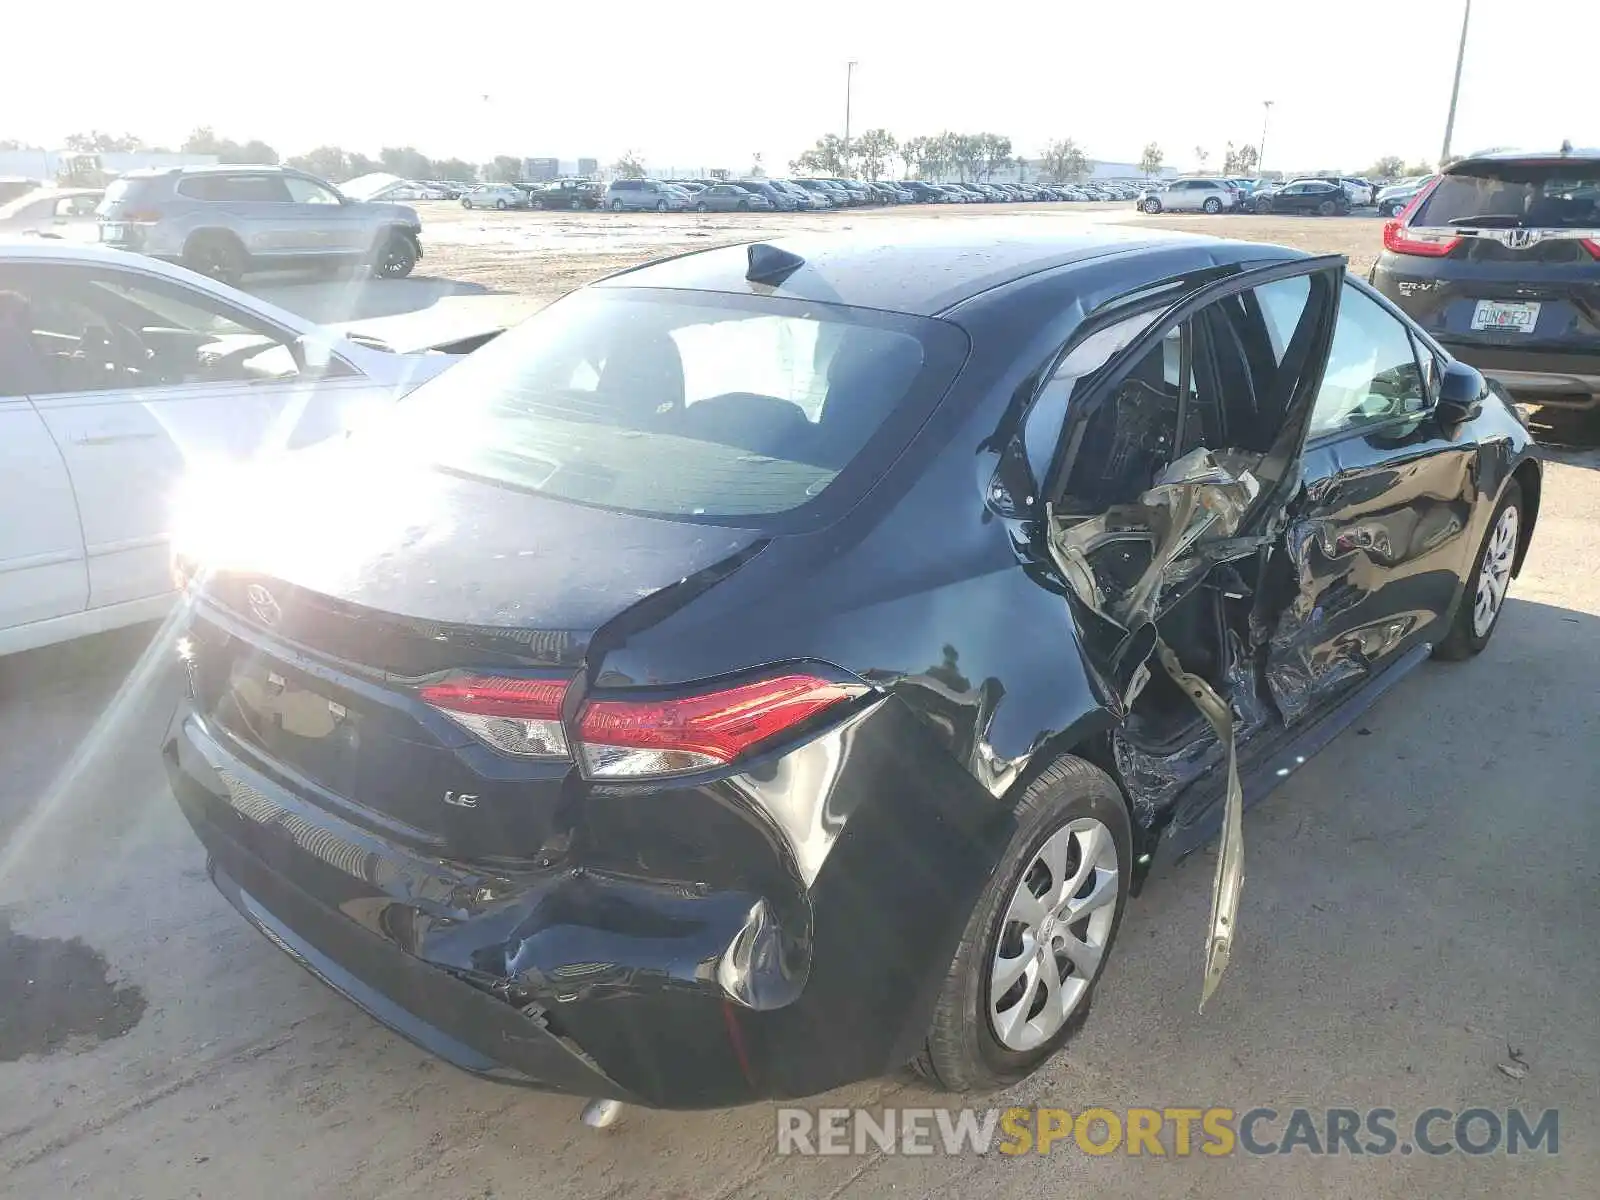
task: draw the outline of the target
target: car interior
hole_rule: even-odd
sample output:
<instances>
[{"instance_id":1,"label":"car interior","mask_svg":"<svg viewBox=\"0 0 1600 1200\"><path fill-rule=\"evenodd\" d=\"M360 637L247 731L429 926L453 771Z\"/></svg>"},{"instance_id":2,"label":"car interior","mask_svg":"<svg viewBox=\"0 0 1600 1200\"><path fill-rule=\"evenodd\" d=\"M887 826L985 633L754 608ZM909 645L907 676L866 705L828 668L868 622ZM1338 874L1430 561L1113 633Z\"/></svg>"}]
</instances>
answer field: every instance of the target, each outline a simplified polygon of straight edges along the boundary
<instances>
[{"instance_id":1,"label":"car interior","mask_svg":"<svg viewBox=\"0 0 1600 1200\"><path fill-rule=\"evenodd\" d=\"M40 394L292 378L302 372L290 334L253 324L248 326L220 307L202 307L194 298L134 280L125 281L102 273L22 269L0 272L0 286L21 300L11 304L7 332L0 334L0 361L6 364L5 378L31 380L26 392Z\"/></svg>"}]
</instances>

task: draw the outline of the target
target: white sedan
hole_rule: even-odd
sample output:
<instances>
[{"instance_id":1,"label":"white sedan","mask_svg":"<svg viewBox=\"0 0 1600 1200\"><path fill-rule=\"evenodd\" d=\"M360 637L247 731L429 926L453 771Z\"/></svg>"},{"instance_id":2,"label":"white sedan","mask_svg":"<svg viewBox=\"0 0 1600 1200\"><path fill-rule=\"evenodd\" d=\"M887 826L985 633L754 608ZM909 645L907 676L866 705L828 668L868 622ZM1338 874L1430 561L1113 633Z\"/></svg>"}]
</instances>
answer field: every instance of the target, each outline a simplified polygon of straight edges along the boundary
<instances>
[{"instance_id":1,"label":"white sedan","mask_svg":"<svg viewBox=\"0 0 1600 1200\"><path fill-rule=\"evenodd\" d=\"M340 432L458 360L454 355L494 335L488 330L429 350L414 340L415 353L399 353L370 332L379 322L354 322L347 337L184 269L140 256L62 241L0 243L0 655L163 616L173 597L168 542L171 497L186 474L305 445Z\"/></svg>"}]
</instances>

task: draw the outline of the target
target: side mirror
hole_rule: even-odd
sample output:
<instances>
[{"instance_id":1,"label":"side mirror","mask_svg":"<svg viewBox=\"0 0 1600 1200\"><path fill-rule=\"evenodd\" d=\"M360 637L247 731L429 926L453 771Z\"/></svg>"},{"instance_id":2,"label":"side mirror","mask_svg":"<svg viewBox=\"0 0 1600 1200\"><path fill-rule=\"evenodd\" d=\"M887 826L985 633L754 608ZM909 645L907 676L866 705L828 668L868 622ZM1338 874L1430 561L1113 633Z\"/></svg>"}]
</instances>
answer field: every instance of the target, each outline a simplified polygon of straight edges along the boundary
<instances>
[{"instance_id":1,"label":"side mirror","mask_svg":"<svg viewBox=\"0 0 1600 1200\"><path fill-rule=\"evenodd\" d=\"M1436 415L1439 423L1446 432L1453 432L1462 425L1481 415L1483 398L1487 390L1486 380L1479 371L1464 363L1452 361L1441 375Z\"/></svg>"}]
</instances>

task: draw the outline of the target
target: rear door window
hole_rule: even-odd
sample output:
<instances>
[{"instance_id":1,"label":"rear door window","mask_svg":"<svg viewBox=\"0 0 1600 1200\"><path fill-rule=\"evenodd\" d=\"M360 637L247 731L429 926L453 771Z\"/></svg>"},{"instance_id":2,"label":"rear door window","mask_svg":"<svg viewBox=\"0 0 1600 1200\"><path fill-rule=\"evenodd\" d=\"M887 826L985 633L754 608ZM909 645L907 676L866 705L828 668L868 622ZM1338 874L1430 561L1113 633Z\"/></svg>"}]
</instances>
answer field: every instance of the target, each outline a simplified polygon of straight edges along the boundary
<instances>
[{"instance_id":1,"label":"rear door window","mask_svg":"<svg viewBox=\"0 0 1600 1200\"><path fill-rule=\"evenodd\" d=\"M1511 228L1591 228L1600 226L1600 162L1513 162L1479 163L1444 176L1420 207L1413 223L1420 226L1440 227L1456 225Z\"/></svg>"}]
</instances>

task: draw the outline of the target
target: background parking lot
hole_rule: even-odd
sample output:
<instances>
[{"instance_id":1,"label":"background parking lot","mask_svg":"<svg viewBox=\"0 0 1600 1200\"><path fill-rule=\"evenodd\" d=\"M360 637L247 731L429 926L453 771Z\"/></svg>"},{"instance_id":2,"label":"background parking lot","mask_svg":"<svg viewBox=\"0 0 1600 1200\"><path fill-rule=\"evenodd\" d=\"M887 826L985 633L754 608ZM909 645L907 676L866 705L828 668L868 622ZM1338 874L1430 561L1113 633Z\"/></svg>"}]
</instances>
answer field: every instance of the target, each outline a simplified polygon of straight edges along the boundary
<instances>
[{"instance_id":1,"label":"background parking lot","mask_svg":"<svg viewBox=\"0 0 1600 1200\"><path fill-rule=\"evenodd\" d=\"M1167 1162L1123 1157L779 1159L773 1105L694 1115L633 1110L605 1134L578 1125L576 1100L508 1089L466 1077L397 1038L316 982L240 920L205 879L203 855L172 804L155 750L178 687L168 645L148 627L0 660L0 1193L19 1196L142 1197L760 1197L1119 1195L1565 1197L1591 1193L1599 1165L1600 977L1594 746L1600 743L1600 451L1554 448L1534 547L1490 648L1473 662L1419 669L1247 818L1243 925L1228 978L1204 1016L1196 1014L1211 858L1204 854L1152 882L1120 933L1143 948L1111 962L1084 1034L1043 1072L995 1102L1071 1107L1214 1106L1560 1109L1558 1157L1310 1158ZM922 219L1011 221L1030 207L749 215L488 212L422 204L427 257L406 281L260 279L251 289L319 320L493 306L513 320L588 279L657 254L800 229L854 229L884 236ZM1070 225L1105 220L1210 232L1345 254L1363 276L1380 248L1380 222L1370 217L1142 216L1126 205L1049 205L1041 218ZM818 1104L919 1106L948 1103L904 1076L839 1092Z\"/></svg>"}]
</instances>

